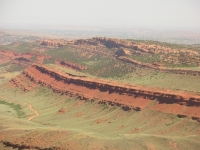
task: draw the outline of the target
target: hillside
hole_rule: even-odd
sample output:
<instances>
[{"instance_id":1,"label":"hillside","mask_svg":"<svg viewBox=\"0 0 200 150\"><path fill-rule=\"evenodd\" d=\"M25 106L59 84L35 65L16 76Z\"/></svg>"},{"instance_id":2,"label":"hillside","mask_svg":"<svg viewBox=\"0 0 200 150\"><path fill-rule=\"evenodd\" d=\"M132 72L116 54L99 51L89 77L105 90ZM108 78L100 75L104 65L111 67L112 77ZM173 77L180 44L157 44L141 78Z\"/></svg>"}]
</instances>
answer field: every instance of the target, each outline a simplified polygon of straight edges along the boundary
<instances>
[{"instance_id":1,"label":"hillside","mask_svg":"<svg viewBox=\"0 0 200 150\"><path fill-rule=\"evenodd\" d=\"M198 149L200 142L200 84L200 69L199 65L200 61L200 47L191 45L177 45L153 41L124 40L111 38L94 37L90 39L82 39L69 41L58 39L45 39L32 42L16 42L6 45L0 45L0 108L2 121L0 124L0 149L14 148L23 149L87 149L132 149L133 147L137 149Z\"/></svg>"}]
</instances>

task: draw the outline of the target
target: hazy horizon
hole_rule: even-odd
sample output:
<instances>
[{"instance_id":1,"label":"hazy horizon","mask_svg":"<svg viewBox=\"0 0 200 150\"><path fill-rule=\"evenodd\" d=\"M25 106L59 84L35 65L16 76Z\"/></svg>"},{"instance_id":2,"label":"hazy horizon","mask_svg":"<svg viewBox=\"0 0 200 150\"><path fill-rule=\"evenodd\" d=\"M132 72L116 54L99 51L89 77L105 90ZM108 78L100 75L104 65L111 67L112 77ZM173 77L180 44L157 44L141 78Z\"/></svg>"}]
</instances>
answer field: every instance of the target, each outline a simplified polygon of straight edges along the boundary
<instances>
[{"instance_id":1,"label":"hazy horizon","mask_svg":"<svg viewBox=\"0 0 200 150\"><path fill-rule=\"evenodd\" d=\"M124 1L120 0L116 1L112 0L105 1L95 0L87 0L83 1L77 0L72 1L66 0L61 0L57 1L53 0L45 0L41 1L37 0L32 1L22 0L12 1L14 0L0 0L0 26L36 26L40 27L45 26L65 26L90 27L97 28L101 27L110 28L153 28L158 29L162 28L179 29L200 29L200 16L199 18L200 10L200 1L196 0L175 0L177 1L171 0L166 1L162 0L156 0L148 1L142 0L138 1L134 0L128 0Z\"/></svg>"},{"instance_id":2,"label":"hazy horizon","mask_svg":"<svg viewBox=\"0 0 200 150\"><path fill-rule=\"evenodd\" d=\"M200 38L200 1L198 0L167 0L128 0L124 1L120 0L116 1L112 0L103 1L97 0L83 0L85 1L77 0L72 1L66 0L41 0L28 1L26 0L0 0L0 29L3 31L14 29L20 30L21 33L25 31L27 36L31 34L48 37L52 36L56 38L74 39L75 38L89 38L97 36L101 36L127 39L152 40L163 41L171 43L196 44L199 44Z\"/></svg>"}]
</instances>

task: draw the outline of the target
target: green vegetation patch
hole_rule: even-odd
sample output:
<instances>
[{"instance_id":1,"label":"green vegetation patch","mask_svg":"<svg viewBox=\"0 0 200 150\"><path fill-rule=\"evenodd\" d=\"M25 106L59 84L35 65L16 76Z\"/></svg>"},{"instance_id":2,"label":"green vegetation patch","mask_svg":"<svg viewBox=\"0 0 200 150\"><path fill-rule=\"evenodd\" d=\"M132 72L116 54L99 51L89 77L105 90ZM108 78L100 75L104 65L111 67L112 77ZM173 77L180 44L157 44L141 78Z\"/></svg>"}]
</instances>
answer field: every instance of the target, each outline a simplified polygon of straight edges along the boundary
<instances>
[{"instance_id":1,"label":"green vegetation patch","mask_svg":"<svg viewBox=\"0 0 200 150\"><path fill-rule=\"evenodd\" d=\"M27 53L31 51L31 49L35 48L36 46L37 48L37 44L36 43L26 42L18 42L17 45L15 41L14 43L13 43L6 45L0 45L0 48L5 50L17 52L23 53Z\"/></svg>"},{"instance_id":2,"label":"green vegetation patch","mask_svg":"<svg viewBox=\"0 0 200 150\"><path fill-rule=\"evenodd\" d=\"M21 105L12 103L5 102L7 101L0 100L0 104L8 105L16 111L18 118L24 118L25 114L22 110Z\"/></svg>"},{"instance_id":3,"label":"green vegetation patch","mask_svg":"<svg viewBox=\"0 0 200 150\"><path fill-rule=\"evenodd\" d=\"M147 54L145 55L128 55L128 57L143 63L152 63L157 62L155 63L160 63L161 59L160 61L160 55L156 54L151 54L153 55Z\"/></svg>"}]
</instances>

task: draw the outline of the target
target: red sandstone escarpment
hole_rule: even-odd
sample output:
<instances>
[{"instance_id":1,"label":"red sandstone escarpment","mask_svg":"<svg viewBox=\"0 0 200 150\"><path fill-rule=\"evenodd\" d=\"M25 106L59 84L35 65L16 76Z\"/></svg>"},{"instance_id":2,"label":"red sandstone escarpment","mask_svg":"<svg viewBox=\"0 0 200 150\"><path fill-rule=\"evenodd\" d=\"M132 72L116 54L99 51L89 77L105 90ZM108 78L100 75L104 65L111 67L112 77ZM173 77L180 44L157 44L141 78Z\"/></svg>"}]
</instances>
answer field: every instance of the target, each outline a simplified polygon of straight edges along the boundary
<instances>
[{"instance_id":1,"label":"red sandstone escarpment","mask_svg":"<svg viewBox=\"0 0 200 150\"><path fill-rule=\"evenodd\" d=\"M199 52L195 50L181 49L171 48L166 46L150 44L140 43L139 42L135 43L130 41L123 40L112 38L108 38L97 37L90 39L86 39L76 40L68 43L81 46L81 48L84 47L95 47L95 49L101 47L101 49L105 48L116 48L118 49L115 54L115 56L119 57L120 60L133 63L138 65L141 66L159 70L164 71L181 74L187 74L196 75L200 74L200 71L196 71L183 69L173 69L165 67L161 67L167 65L165 64L183 65L187 64L188 65L199 66L200 63ZM142 63L125 57L121 57L119 56L124 56L126 55L133 55L139 56L144 55L144 58L145 57L159 56L159 62L155 62L147 64L148 63Z\"/></svg>"},{"instance_id":2,"label":"red sandstone escarpment","mask_svg":"<svg viewBox=\"0 0 200 150\"><path fill-rule=\"evenodd\" d=\"M172 69L164 67L160 67L159 65L154 64L142 63L132 59L122 56L118 57L117 58L117 59L130 63L135 64L133 65L137 65L139 66L153 69L161 71L173 73L178 74L183 74L196 75L200 75L200 71L196 70L192 70L176 69Z\"/></svg>"},{"instance_id":3,"label":"red sandstone escarpment","mask_svg":"<svg viewBox=\"0 0 200 150\"><path fill-rule=\"evenodd\" d=\"M26 81L31 82L34 86L37 85L45 86L51 89L55 92L79 98L80 99L89 99L93 101L97 100L101 103L112 105L120 106L122 109L127 110L133 109L140 110L146 107L153 101L158 101L150 108L152 109L182 115L188 116L198 119L200 118L200 96L196 95L187 94L183 94L176 92L168 92L160 90L155 91L151 89L135 86L121 84L120 86L118 83L101 80L91 79L85 77L73 76L69 74L64 74L58 71L53 70L43 66L34 65L26 70L20 75L9 82L21 88L25 91L32 89L33 87L28 86Z\"/></svg>"},{"instance_id":4,"label":"red sandstone escarpment","mask_svg":"<svg viewBox=\"0 0 200 150\"><path fill-rule=\"evenodd\" d=\"M87 69L87 66L82 65L75 63L73 63L69 61L60 60L56 60L55 62L57 66L58 65L66 68L69 68L75 70L82 70Z\"/></svg>"},{"instance_id":5,"label":"red sandstone escarpment","mask_svg":"<svg viewBox=\"0 0 200 150\"><path fill-rule=\"evenodd\" d=\"M180 49L171 48L166 46L157 45L153 44L149 44L141 43L137 42L137 43L130 41L118 39L112 38L98 37L97 37L90 39L86 40L82 40L82 43L86 43L90 44L89 42L93 41L93 43L100 43L110 48L125 48L132 49L136 51L140 51L146 53L156 54L161 53L170 54L168 53L179 54L181 52L186 54L188 56L198 56L199 54L198 52L194 50ZM79 43L81 43L80 41Z\"/></svg>"},{"instance_id":6,"label":"red sandstone escarpment","mask_svg":"<svg viewBox=\"0 0 200 150\"><path fill-rule=\"evenodd\" d=\"M72 42L71 43L75 45L84 45L84 44L96 46L101 46L103 45L109 48L121 48L119 47L127 48L136 49L139 47L135 45L135 43L125 41L118 39L104 38L98 37L94 37L96 38L88 39L84 39L76 40Z\"/></svg>"},{"instance_id":7,"label":"red sandstone escarpment","mask_svg":"<svg viewBox=\"0 0 200 150\"><path fill-rule=\"evenodd\" d=\"M150 54L161 54L159 53L167 54L172 53L170 54L178 55L181 53L179 52L186 54L186 56L198 56L199 54L198 52L194 50L180 49L170 48L170 47L158 45L141 43L137 42L137 43L130 41L118 39L112 38L99 37L95 37L91 39L82 39L68 42L68 43L76 45L86 45L101 46L103 45L109 48L126 48L132 50L133 53L137 52L136 51L141 53L141 54L145 53L145 54L149 53Z\"/></svg>"}]
</instances>

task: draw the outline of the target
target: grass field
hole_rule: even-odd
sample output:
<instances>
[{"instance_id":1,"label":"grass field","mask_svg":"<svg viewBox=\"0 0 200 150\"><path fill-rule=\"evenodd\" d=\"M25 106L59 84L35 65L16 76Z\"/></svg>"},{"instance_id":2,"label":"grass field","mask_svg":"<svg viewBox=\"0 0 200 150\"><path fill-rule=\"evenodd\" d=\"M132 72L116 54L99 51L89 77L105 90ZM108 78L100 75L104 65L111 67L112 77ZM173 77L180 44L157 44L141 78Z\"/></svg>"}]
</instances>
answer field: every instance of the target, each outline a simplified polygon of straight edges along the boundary
<instances>
[{"instance_id":1,"label":"grass field","mask_svg":"<svg viewBox=\"0 0 200 150\"><path fill-rule=\"evenodd\" d=\"M0 132L4 132L5 128L9 132L14 126L16 130L22 130L20 135L15 135L14 133L13 137L18 136L23 142L23 138L26 134L26 141L32 132L38 132L38 134L35 138L40 137L47 134L55 136L54 130L59 131L65 136L54 141L53 145L59 146L64 145L65 142L73 142L76 148L81 145L82 148L90 149L94 148L101 149L129 149L133 147L140 149L147 149L150 147L157 149L182 149L198 149L200 143L199 128L199 123L190 119L189 117L183 118L178 118L177 115L171 114L167 114L160 112L150 110L151 104L142 111L123 111L121 108L104 105L100 105L95 102L87 101L81 101L77 99L59 95L54 93L50 90L43 87L39 87L31 92L25 93L19 90L19 91L7 89L9 87L0 87L1 96L7 98L13 102L30 103L39 114L39 115L30 121L26 121L31 114L26 105L23 105L22 109L26 117L18 121L17 115L10 115L11 112L16 114L16 112L4 109L1 109L1 114L0 116L2 121L0 125L2 129ZM8 104L12 102L7 102L0 105L2 107L8 108ZM3 139L8 141L12 141L12 137ZM62 107L66 111L58 113ZM44 146L42 141L40 146ZM26 133L28 129L30 134ZM47 145L47 147L51 145Z\"/></svg>"},{"instance_id":2,"label":"grass field","mask_svg":"<svg viewBox=\"0 0 200 150\"><path fill-rule=\"evenodd\" d=\"M25 53L29 52L33 49L31 48L37 47L36 43L26 42L19 42L15 43L15 42L8 45L0 45L0 49L12 51L16 52Z\"/></svg>"},{"instance_id":3,"label":"grass field","mask_svg":"<svg viewBox=\"0 0 200 150\"><path fill-rule=\"evenodd\" d=\"M23 118L25 114L24 113L22 110L21 105L19 104L10 103L2 100L0 100L0 104L2 105L6 105L13 109L16 113L18 117L19 118Z\"/></svg>"}]
</instances>

